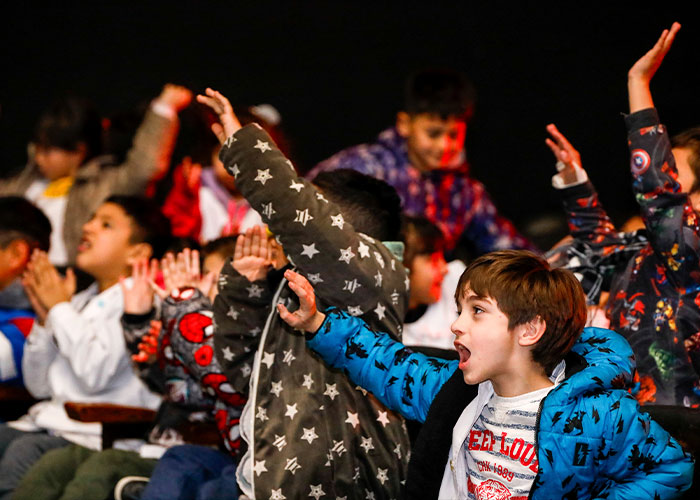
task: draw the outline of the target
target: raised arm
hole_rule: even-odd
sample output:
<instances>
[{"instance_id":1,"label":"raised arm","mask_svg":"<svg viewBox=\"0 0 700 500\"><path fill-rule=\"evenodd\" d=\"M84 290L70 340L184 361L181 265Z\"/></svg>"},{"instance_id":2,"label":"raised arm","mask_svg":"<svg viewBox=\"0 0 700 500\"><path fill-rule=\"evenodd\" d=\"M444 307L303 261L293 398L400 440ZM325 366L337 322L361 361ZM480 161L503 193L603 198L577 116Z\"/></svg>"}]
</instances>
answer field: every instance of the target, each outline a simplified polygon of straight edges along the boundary
<instances>
[{"instance_id":1,"label":"raised arm","mask_svg":"<svg viewBox=\"0 0 700 500\"><path fill-rule=\"evenodd\" d=\"M651 80L660 66L665 56L668 52L681 26L679 23L675 22L670 29L665 29L652 49L650 50L631 67L628 73L628 88L630 113L634 113L641 110L654 107L653 101L650 89L650 84Z\"/></svg>"}]
</instances>

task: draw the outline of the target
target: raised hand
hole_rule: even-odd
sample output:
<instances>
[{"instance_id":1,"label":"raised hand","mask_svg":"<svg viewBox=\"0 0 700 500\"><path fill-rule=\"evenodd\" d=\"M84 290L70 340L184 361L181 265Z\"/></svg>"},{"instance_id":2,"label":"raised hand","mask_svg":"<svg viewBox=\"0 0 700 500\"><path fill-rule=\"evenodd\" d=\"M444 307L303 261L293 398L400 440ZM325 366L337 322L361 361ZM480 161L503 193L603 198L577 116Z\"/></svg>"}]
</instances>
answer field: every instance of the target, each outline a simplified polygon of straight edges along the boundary
<instances>
[{"instance_id":1,"label":"raised hand","mask_svg":"<svg viewBox=\"0 0 700 500\"><path fill-rule=\"evenodd\" d=\"M173 292L171 291L184 287L189 287L198 288L204 295L209 296L214 281L215 273L211 272L202 276L200 270L200 260L198 251L186 248L175 257L172 253L167 254L161 261L161 270L162 270L165 288L159 288L152 282L154 289L159 295L163 299Z\"/></svg>"},{"instance_id":2,"label":"raised hand","mask_svg":"<svg viewBox=\"0 0 700 500\"><path fill-rule=\"evenodd\" d=\"M574 148L562 133L558 131L557 127L553 124L549 124L546 128L553 139L547 138L545 141L557 160L557 168L565 184L569 184L577 181L576 169L581 169L581 160L579 152Z\"/></svg>"},{"instance_id":3,"label":"raised hand","mask_svg":"<svg viewBox=\"0 0 700 500\"><path fill-rule=\"evenodd\" d=\"M40 250L34 250L30 261L23 277L23 284L28 291L31 299L35 300L38 308L37 313L44 312L48 313L52 307L61 302L69 301L76 289L76 280L74 272L69 268L66 273L65 278L61 276L53 265L49 262L48 255L44 252Z\"/></svg>"},{"instance_id":4,"label":"raised hand","mask_svg":"<svg viewBox=\"0 0 700 500\"><path fill-rule=\"evenodd\" d=\"M120 284L124 299L124 312L130 314L143 314L147 313L151 310L153 303L153 288L158 270L158 261L155 259L151 260L150 265L148 259L138 259L132 266L132 284L131 288L127 288L124 277L120 277Z\"/></svg>"},{"instance_id":5,"label":"raised hand","mask_svg":"<svg viewBox=\"0 0 700 500\"><path fill-rule=\"evenodd\" d=\"M162 327L162 322L157 320L151 320L149 332L141 337L141 341L138 345L139 352L131 356L132 360L138 363L152 363L156 361L157 357L158 340Z\"/></svg>"},{"instance_id":6,"label":"raised hand","mask_svg":"<svg viewBox=\"0 0 700 500\"><path fill-rule=\"evenodd\" d=\"M226 139L236 133L242 127L234 112L228 99L219 92L207 87L204 95L197 95L197 101L211 108L218 116L220 124L212 124L212 130L219 140L221 144L225 144Z\"/></svg>"},{"instance_id":7,"label":"raised hand","mask_svg":"<svg viewBox=\"0 0 700 500\"><path fill-rule=\"evenodd\" d=\"M649 88L649 84L671 47L676 35L682 26L675 21L670 29L664 30L654 46L632 66L628 72L628 85L630 108L631 113L654 106Z\"/></svg>"},{"instance_id":8,"label":"raised hand","mask_svg":"<svg viewBox=\"0 0 700 500\"><path fill-rule=\"evenodd\" d=\"M267 237L264 226L253 226L244 233L238 236L234 252L234 257L232 265L236 271L246 278L251 282L263 279L267 274L273 264L273 245Z\"/></svg>"},{"instance_id":9,"label":"raised hand","mask_svg":"<svg viewBox=\"0 0 700 500\"><path fill-rule=\"evenodd\" d=\"M281 318L283 320L293 328L310 332L316 332L323 323L325 319L325 315L317 310L315 298L315 294L313 288L307 279L298 273L291 270L286 270L284 276L288 281L290 287L299 298L300 306L295 312L289 312L283 304L278 304L277 308Z\"/></svg>"},{"instance_id":10,"label":"raised hand","mask_svg":"<svg viewBox=\"0 0 700 500\"><path fill-rule=\"evenodd\" d=\"M192 99L193 95L191 91L185 87L168 83L163 88L161 93L158 98L160 100L174 109L179 112L180 111L189 105Z\"/></svg>"}]
</instances>

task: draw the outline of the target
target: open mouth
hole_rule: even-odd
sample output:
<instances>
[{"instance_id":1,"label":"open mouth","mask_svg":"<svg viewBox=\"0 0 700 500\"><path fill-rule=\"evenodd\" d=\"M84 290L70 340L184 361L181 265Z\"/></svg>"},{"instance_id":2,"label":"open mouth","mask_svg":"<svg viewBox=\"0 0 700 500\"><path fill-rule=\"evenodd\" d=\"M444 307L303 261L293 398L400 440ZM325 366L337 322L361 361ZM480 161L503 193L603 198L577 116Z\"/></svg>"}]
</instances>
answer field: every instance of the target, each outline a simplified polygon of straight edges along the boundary
<instances>
[{"instance_id":1,"label":"open mouth","mask_svg":"<svg viewBox=\"0 0 700 500\"><path fill-rule=\"evenodd\" d=\"M82 238L77 248L78 252L82 252L91 248L92 245L90 241L85 238Z\"/></svg>"},{"instance_id":2,"label":"open mouth","mask_svg":"<svg viewBox=\"0 0 700 500\"><path fill-rule=\"evenodd\" d=\"M471 355L471 352L466 347L456 342L454 344L457 351L459 355L459 364L458 366L460 370L464 370Z\"/></svg>"}]
</instances>

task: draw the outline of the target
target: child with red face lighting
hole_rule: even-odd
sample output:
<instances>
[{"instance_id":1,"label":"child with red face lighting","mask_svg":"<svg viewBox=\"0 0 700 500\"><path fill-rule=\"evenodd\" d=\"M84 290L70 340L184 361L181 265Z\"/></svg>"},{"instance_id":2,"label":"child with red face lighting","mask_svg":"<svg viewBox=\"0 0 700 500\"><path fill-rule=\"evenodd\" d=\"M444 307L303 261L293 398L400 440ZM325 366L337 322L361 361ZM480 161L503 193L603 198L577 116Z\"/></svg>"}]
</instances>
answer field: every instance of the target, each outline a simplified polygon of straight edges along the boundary
<instances>
[{"instance_id":1,"label":"child with red face lighting","mask_svg":"<svg viewBox=\"0 0 700 500\"><path fill-rule=\"evenodd\" d=\"M584 327L586 319L585 294L570 271L550 268L548 263L532 253L512 250L489 253L473 261L460 278L455 294L459 315L452 327L460 360L448 361L416 353L381 333L371 330L360 320L332 307L324 313L317 311L313 289L306 279L289 269L285 274L301 303L294 313L278 304L280 315L289 325L307 332L307 345L333 367L343 371L355 383L373 393L384 405L424 424L412 451L406 488L407 498L472 499L500 498L521 499L582 498L634 499L675 498L691 485L693 464L677 442L644 413L626 390L634 375L634 355L624 338L607 329Z\"/></svg>"},{"instance_id":2,"label":"child with red face lighting","mask_svg":"<svg viewBox=\"0 0 700 500\"><path fill-rule=\"evenodd\" d=\"M450 330L450 326L457 316L457 310L451 295L465 266L459 259L446 264L444 255L445 239L440 229L426 218L420 217L403 216L403 239L406 246L403 263L408 270L410 280L409 305L405 320L402 340L405 345L444 349L453 349L453 336Z\"/></svg>"},{"instance_id":3,"label":"child with red face lighting","mask_svg":"<svg viewBox=\"0 0 700 500\"><path fill-rule=\"evenodd\" d=\"M451 251L458 245L473 245L479 254L497 249L512 248L535 249L528 241L518 233L512 223L500 215L482 184L470 176L464 145L467 128L474 111L475 89L465 75L457 71L442 69L425 69L411 76L406 83L404 105L397 115L395 126L381 132L375 142L359 145L343 150L317 165L307 176L312 179L321 172L349 168L385 181L396 189L402 199L404 212L414 216L424 216L440 227L446 237L446 250Z\"/></svg>"}]
</instances>

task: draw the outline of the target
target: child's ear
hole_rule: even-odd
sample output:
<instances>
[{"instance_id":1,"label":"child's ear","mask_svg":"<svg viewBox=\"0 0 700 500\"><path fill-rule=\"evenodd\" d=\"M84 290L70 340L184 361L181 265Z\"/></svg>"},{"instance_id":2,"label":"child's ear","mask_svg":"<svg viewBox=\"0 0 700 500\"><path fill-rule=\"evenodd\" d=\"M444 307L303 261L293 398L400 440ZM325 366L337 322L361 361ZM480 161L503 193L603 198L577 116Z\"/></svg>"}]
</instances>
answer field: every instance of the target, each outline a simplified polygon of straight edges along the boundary
<instances>
[{"instance_id":1,"label":"child's ear","mask_svg":"<svg viewBox=\"0 0 700 500\"><path fill-rule=\"evenodd\" d=\"M540 340L546 329L546 322L539 316L536 317L523 325L519 333L519 345L524 346L533 346Z\"/></svg>"},{"instance_id":2,"label":"child's ear","mask_svg":"<svg viewBox=\"0 0 700 500\"><path fill-rule=\"evenodd\" d=\"M700 191L694 191L688 194L688 198L694 211L698 213L700 213Z\"/></svg>"},{"instance_id":3,"label":"child's ear","mask_svg":"<svg viewBox=\"0 0 700 500\"><path fill-rule=\"evenodd\" d=\"M9 243L6 248L5 257L7 259L6 264L7 268L11 270L12 273L21 274L24 270L31 257L31 249L29 244L25 240L17 239Z\"/></svg>"},{"instance_id":4,"label":"child's ear","mask_svg":"<svg viewBox=\"0 0 700 500\"><path fill-rule=\"evenodd\" d=\"M411 116L407 112L401 111L397 113L396 127L399 134L400 135L405 138L409 136L411 132Z\"/></svg>"},{"instance_id":5,"label":"child's ear","mask_svg":"<svg viewBox=\"0 0 700 500\"><path fill-rule=\"evenodd\" d=\"M149 260L153 252L150 244L143 242L142 243L132 244L127 251L127 264L130 265L139 260L145 259Z\"/></svg>"}]
</instances>

